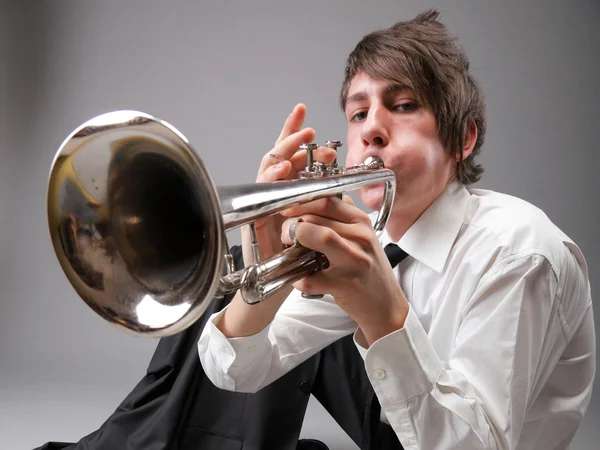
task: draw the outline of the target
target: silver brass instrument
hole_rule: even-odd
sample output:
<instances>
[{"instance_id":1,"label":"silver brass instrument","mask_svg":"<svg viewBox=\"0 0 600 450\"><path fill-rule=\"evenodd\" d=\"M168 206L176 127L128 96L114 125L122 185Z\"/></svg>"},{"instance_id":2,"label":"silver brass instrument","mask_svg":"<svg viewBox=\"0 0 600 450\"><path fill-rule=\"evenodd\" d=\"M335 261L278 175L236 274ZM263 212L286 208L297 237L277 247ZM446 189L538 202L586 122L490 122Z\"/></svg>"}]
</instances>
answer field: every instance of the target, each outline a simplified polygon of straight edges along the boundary
<instances>
[{"instance_id":1,"label":"silver brass instrument","mask_svg":"<svg viewBox=\"0 0 600 450\"><path fill-rule=\"evenodd\" d=\"M385 169L379 158L371 158L361 165L345 168L312 161L313 143L306 146L309 162L300 179L270 183L256 183L215 188L202 162L184 136L171 125L147 114L134 111L115 111L91 119L72 132L57 151L50 173L47 196L48 223L52 242L62 268L76 292L100 316L123 331L139 336L164 337L182 331L199 319L213 298L239 290L247 303L256 303L314 272L323 269L327 263L323 255L295 244L265 261L258 261L259 249L255 245L256 264L239 271L234 270L225 232L249 223L252 228L255 220L299 204L378 183L385 183L384 200L374 227L377 234L383 230L391 210L395 189L395 179L392 171ZM334 149L340 143L328 143Z\"/></svg>"}]
</instances>

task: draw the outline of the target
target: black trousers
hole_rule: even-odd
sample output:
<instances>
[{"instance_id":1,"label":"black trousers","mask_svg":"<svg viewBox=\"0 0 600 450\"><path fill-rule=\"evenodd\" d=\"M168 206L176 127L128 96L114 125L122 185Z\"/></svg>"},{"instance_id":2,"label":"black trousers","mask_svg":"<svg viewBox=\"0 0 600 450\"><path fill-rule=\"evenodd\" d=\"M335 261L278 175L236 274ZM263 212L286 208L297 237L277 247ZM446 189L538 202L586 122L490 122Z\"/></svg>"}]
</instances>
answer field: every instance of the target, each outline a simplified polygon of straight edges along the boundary
<instances>
[{"instance_id":1,"label":"black trousers","mask_svg":"<svg viewBox=\"0 0 600 450\"><path fill-rule=\"evenodd\" d=\"M204 373L197 354L197 342L209 316L221 309L231 300L231 296L224 299L213 301L201 320L183 332L160 341L144 377L109 418L96 430L76 443L49 442L35 450L250 450L295 450L311 392L358 446L362 449L394 450L403 448L390 426L379 422L380 408L364 369L364 364L349 335L331 345L267 387L254 394L236 393L217 389ZM232 250L237 268L242 264L241 249L235 246Z\"/></svg>"}]
</instances>

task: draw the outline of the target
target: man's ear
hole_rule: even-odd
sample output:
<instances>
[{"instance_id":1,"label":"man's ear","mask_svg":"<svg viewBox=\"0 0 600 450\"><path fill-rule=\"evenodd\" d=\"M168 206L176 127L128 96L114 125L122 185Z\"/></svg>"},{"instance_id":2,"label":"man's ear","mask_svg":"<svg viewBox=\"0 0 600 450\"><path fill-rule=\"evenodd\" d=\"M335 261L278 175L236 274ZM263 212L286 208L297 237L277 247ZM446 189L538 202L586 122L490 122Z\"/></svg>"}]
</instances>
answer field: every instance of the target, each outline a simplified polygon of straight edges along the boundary
<instances>
[{"instance_id":1,"label":"man's ear","mask_svg":"<svg viewBox=\"0 0 600 450\"><path fill-rule=\"evenodd\" d=\"M472 152L477 140L478 134L476 123L472 117L467 118L467 127L466 125L464 144L462 151L462 160L465 160ZM456 161L459 162L461 161L461 153L457 151L456 156Z\"/></svg>"}]
</instances>

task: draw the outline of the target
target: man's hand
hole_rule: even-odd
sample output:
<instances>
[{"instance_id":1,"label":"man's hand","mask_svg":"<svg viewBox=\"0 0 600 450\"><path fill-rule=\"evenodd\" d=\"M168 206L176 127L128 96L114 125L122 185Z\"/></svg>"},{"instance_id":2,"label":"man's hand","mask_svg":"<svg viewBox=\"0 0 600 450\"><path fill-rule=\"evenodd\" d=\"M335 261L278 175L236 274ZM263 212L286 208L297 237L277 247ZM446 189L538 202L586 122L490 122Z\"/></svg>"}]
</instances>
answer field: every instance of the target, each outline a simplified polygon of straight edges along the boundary
<instances>
[{"instance_id":1,"label":"man's hand","mask_svg":"<svg viewBox=\"0 0 600 450\"><path fill-rule=\"evenodd\" d=\"M309 293L327 293L332 295L338 304L359 326L366 340L366 346L370 346L376 340L403 327L408 310L408 303L398 283L388 260L374 232L368 215L354 205L350 197L344 196L343 200L333 197L323 199L286 210L281 214L289 218L283 223L281 230L281 240L288 245L292 243L289 234L289 223L300 216L304 221L296 224L296 239L301 245L322 253L328 258L331 267L301 280L294 285L299 290Z\"/></svg>"},{"instance_id":2,"label":"man's hand","mask_svg":"<svg viewBox=\"0 0 600 450\"><path fill-rule=\"evenodd\" d=\"M302 128L306 114L306 107L302 104L298 104L293 110L286 120L273 149L263 156L258 172L256 182L271 182L283 180L289 180L297 178L298 172L306 167L307 161L306 151L298 151L301 144L314 142L316 132L311 128ZM285 218L277 214L257 220L255 225L262 258L266 259L283 250L283 244L280 239L280 232L282 224ZM254 263L252 259L251 239L248 226L243 226L242 235L244 258L246 265ZM314 153L314 160L329 164L336 158L336 152L330 148L320 147Z\"/></svg>"},{"instance_id":3,"label":"man's hand","mask_svg":"<svg viewBox=\"0 0 600 450\"><path fill-rule=\"evenodd\" d=\"M315 138L315 131L310 128L302 128L306 114L306 107L299 103L286 120L273 149L263 156L257 175L256 182L272 182L297 178L298 171L306 168L306 151L297 151L302 143L312 143ZM239 291L237 292L222 318L216 325L226 337L236 337L253 335L265 328L272 319L283 302L291 292L292 286L281 291L262 302L254 305L249 305L244 302ZM255 227L262 260L266 259L283 250L284 246L280 238L281 227L286 217L275 214L256 221ZM242 243L245 265L254 264L249 226L243 226L242 231ZM314 153L314 160L330 164L336 157L336 152L328 148L319 148Z\"/></svg>"}]
</instances>

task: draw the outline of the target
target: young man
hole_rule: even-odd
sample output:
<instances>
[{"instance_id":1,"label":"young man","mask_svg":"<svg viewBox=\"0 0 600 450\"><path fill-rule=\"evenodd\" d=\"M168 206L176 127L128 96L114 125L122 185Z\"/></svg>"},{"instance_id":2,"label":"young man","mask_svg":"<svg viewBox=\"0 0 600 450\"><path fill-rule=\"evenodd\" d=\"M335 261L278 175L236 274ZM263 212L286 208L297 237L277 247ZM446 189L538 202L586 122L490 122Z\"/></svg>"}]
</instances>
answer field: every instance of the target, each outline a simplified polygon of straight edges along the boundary
<instances>
[{"instance_id":1,"label":"young man","mask_svg":"<svg viewBox=\"0 0 600 450\"><path fill-rule=\"evenodd\" d=\"M521 200L489 191L466 188L483 173L474 160L482 145L486 128L482 94L469 72L468 59L439 21L436 11L431 11L364 37L349 56L340 100L348 122L348 165L356 164L375 154L396 174L397 186L393 211L384 234L377 240L371 227L371 219L348 199L331 198L299 206L256 224L264 258L291 243L290 228L300 244L325 254L331 267L296 283L296 290L283 292L257 305L248 306L237 294L228 307L210 318L198 344L200 359L208 377L221 389L240 392L258 392L339 339L351 337L381 408L380 421L388 423L405 449L532 449L567 448L590 400L595 368L595 341L591 297L585 262L579 248L538 209ZM275 148L262 159L257 181L273 181L294 177L305 161L297 146L315 138L313 129L301 129L306 110L301 104L289 115ZM378 209L382 199L382 186L363 188L358 194L367 208ZM383 248L393 242L409 255L395 268L391 268ZM299 292L326 293L322 299L304 299ZM243 237L246 262L252 257L246 232ZM321 148L318 158L327 162L333 155Z\"/></svg>"}]
</instances>

